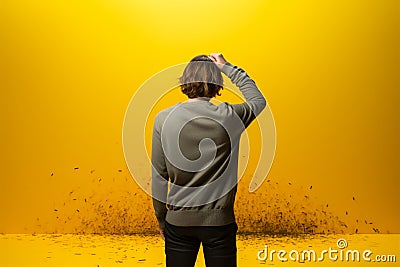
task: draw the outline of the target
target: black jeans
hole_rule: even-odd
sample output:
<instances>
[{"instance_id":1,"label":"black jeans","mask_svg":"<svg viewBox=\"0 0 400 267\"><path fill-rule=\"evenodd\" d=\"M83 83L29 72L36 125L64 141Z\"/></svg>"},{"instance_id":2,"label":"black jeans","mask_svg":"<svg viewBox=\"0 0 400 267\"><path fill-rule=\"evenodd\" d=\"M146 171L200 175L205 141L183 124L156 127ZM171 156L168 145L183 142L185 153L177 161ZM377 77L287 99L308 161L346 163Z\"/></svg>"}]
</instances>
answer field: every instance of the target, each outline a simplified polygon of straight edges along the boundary
<instances>
[{"instance_id":1,"label":"black jeans","mask_svg":"<svg viewBox=\"0 0 400 267\"><path fill-rule=\"evenodd\" d=\"M222 226L196 226L184 227L172 225L166 222L165 225L165 243L166 265L168 267L193 267L195 264L200 245L202 242L206 267L237 267L237 258L236 235L238 228L236 222Z\"/></svg>"}]
</instances>

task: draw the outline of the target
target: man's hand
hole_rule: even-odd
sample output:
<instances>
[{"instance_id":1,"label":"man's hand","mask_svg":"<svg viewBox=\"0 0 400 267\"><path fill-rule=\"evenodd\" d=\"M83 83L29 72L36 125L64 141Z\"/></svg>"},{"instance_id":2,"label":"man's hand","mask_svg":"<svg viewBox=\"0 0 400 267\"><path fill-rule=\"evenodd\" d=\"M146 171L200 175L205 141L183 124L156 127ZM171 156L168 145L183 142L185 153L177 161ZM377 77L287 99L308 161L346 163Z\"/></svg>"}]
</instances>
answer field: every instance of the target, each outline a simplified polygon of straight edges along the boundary
<instances>
[{"instance_id":1,"label":"man's hand","mask_svg":"<svg viewBox=\"0 0 400 267\"><path fill-rule=\"evenodd\" d=\"M161 228L160 226L159 231L163 240L165 241L165 228Z\"/></svg>"},{"instance_id":2,"label":"man's hand","mask_svg":"<svg viewBox=\"0 0 400 267\"><path fill-rule=\"evenodd\" d=\"M227 62L223 56L222 54L218 53L212 53L214 54L210 54L209 57L217 66L221 69L226 62Z\"/></svg>"}]
</instances>

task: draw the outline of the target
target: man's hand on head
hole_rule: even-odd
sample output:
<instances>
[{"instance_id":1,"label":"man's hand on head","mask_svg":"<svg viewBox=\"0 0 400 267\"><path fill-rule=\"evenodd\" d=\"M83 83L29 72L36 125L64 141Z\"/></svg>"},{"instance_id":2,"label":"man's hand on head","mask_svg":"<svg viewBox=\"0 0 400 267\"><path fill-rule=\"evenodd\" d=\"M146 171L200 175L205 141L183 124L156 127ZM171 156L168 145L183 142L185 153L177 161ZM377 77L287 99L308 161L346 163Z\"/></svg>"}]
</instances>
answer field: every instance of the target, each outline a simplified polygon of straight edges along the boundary
<instances>
[{"instance_id":1,"label":"man's hand on head","mask_svg":"<svg viewBox=\"0 0 400 267\"><path fill-rule=\"evenodd\" d=\"M209 57L221 70L223 66L227 61L226 60L221 53L213 53L209 55Z\"/></svg>"}]
</instances>

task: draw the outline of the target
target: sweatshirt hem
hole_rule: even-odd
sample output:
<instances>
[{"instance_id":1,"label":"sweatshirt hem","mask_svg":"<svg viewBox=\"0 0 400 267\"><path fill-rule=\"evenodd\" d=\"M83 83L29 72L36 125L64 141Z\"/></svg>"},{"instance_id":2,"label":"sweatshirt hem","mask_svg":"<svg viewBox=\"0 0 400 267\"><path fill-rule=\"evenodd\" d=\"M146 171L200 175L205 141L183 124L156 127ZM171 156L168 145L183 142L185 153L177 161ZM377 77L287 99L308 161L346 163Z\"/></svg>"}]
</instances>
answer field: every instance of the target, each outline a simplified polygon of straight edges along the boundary
<instances>
[{"instance_id":1,"label":"sweatshirt hem","mask_svg":"<svg viewBox=\"0 0 400 267\"><path fill-rule=\"evenodd\" d=\"M229 224L235 222L235 217L233 209L210 209L206 210L167 210L166 221L170 224L178 226L220 226Z\"/></svg>"}]
</instances>

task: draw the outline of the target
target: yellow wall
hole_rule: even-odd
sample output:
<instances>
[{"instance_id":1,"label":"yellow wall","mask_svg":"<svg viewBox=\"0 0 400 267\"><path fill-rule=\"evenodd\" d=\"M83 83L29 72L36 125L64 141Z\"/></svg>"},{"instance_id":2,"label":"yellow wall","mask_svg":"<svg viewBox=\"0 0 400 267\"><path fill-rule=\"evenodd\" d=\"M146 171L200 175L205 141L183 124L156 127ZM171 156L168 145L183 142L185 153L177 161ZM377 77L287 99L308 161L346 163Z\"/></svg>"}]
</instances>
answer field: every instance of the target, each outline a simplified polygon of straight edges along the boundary
<instances>
[{"instance_id":1,"label":"yellow wall","mask_svg":"<svg viewBox=\"0 0 400 267\"><path fill-rule=\"evenodd\" d=\"M274 163L266 183L254 195L246 192L249 183L241 183L237 206L237 214L242 222L241 228L246 229L244 217L249 216L249 223L263 213L274 214L273 207L267 207L269 202L280 205L292 194L297 197L296 202L311 209L322 206L349 226L347 231L372 232L372 225L382 232L400 232L399 193L399 132L400 8L398 0L274 1L131 1L123 0L103 1L87 0L49 1L1 0L0 5L0 112L1 116L0 233L80 231L80 223L94 214L93 207L113 212L106 201L119 204L118 210L129 209L124 214L135 222L136 229L155 227L149 199L136 185L127 170L122 152L121 135L125 109L136 89L147 79L164 68L187 61L201 53L222 52L229 61L244 68L257 83L267 98L275 119L277 134L277 149ZM304 203L303 194L310 197L311 204ZM252 201L252 208L245 210L247 199Z\"/></svg>"}]
</instances>

